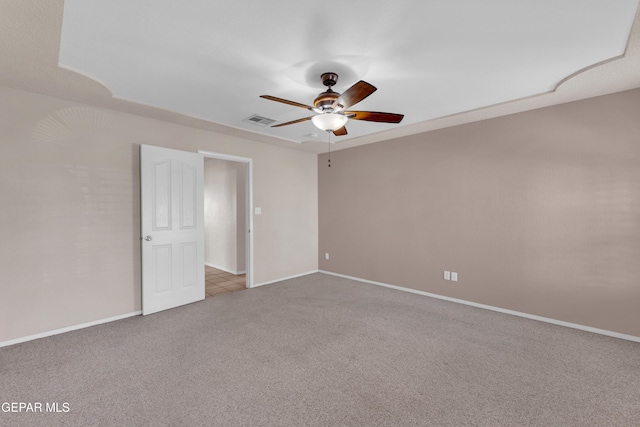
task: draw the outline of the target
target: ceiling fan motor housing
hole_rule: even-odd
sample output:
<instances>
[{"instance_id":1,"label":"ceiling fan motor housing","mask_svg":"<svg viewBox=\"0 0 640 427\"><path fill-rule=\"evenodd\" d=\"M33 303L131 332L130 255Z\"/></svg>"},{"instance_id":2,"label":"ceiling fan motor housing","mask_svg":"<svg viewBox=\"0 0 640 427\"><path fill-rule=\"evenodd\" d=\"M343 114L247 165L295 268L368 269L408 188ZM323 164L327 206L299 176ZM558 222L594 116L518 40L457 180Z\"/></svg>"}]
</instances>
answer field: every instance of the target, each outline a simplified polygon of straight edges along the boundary
<instances>
[{"instance_id":1,"label":"ceiling fan motor housing","mask_svg":"<svg viewBox=\"0 0 640 427\"><path fill-rule=\"evenodd\" d=\"M332 110L332 106L334 102L340 95L339 93L332 91L330 87L326 92L321 92L318 96L314 101L314 107L315 107L323 111L327 111Z\"/></svg>"},{"instance_id":2,"label":"ceiling fan motor housing","mask_svg":"<svg viewBox=\"0 0 640 427\"><path fill-rule=\"evenodd\" d=\"M341 95L330 88L337 83L338 79L338 74L329 72L321 74L321 78L323 85L327 86L327 91L320 93L314 101L314 107L324 112L332 112L334 101Z\"/></svg>"}]
</instances>

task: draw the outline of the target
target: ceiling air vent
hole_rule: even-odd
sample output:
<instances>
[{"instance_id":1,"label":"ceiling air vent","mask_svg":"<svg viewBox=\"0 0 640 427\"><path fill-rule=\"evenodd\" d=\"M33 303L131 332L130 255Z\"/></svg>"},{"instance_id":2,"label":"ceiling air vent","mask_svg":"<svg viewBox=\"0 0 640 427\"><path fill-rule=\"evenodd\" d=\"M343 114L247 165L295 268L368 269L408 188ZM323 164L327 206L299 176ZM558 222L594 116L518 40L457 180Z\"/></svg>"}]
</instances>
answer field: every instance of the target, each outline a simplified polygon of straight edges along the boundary
<instances>
[{"instance_id":1,"label":"ceiling air vent","mask_svg":"<svg viewBox=\"0 0 640 427\"><path fill-rule=\"evenodd\" d=\"M267 126L275 122L277 120L267 118L255 114L251 116L243 120L243 121L261 126Z\"/></svg>"}]
</instances>

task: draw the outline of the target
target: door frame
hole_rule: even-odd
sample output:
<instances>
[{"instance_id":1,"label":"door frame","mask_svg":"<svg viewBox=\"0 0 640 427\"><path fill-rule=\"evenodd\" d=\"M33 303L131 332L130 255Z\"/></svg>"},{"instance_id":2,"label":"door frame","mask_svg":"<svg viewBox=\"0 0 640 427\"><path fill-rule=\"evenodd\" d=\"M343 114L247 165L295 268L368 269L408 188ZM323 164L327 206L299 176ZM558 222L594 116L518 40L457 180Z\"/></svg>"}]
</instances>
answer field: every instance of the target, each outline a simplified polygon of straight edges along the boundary
<instances>
[{"instance_id":1,"label":"door frame","mask_svg":"<svg viewBox=\"0 0 640 427\"><path fill-rule=\"evenodd\" d=\"M201 150L197 151L206 158L211 158L221 160L243 163L246 165L245 188L245 252L246 274L246 288L252 288L254 283L253 274L253 269L254 265L253 260L253 196L252 170L253 162L252 158L243 157ZM201 267L204 269L204 265Z\"/></svg>"}]
</instances>

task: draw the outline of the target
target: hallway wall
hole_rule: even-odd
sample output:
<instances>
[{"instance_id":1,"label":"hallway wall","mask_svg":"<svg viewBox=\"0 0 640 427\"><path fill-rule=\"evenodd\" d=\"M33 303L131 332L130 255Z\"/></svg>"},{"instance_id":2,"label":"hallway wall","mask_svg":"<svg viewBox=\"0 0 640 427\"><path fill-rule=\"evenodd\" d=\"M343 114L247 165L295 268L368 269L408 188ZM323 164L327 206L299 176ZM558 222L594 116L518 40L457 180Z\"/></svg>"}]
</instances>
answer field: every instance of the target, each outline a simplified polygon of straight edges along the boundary
<instances>
[{"instance_id":1,"label":"hallway wall","mask_svg":"<svg viewBox=\"0 0 640 427\"><path fill-rule=\"evenodd\" d=\"M205 247L205 263L213 267L236 274L241 274L245 272L245 260L246 256L245 247L246 230L245 223L245 182L246 166L242 163L209 158L205 158L204 165Z\"/></svg>"}]
</instances>

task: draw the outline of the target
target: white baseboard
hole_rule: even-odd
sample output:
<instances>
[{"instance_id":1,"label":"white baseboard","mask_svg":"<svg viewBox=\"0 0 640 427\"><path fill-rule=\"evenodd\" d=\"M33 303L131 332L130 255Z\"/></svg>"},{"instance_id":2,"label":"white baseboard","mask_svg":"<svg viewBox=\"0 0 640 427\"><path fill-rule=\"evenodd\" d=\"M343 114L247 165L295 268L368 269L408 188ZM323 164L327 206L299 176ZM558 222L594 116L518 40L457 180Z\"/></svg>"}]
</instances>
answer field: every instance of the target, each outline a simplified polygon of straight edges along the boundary
<instances>
[{"instance_id":1,"label":"white baseboard","mask_svg":"<svg viewBox=\"0 0 640 427\"><path fill-rule=\"evenodd\" d=\"M320 273L331 275L366 283L412 293L434 298L471 306L530 319L580 330L636 342L640 342L640 337L615 332L549 318L497 307L454 298L417 290L384 283L341 274L322 270L319 270Z\"/></svg>"},{"instance_id":2,"label":"white baseboard","mask_svg":"<svg viewBox=\"0 0 640 427\"><path fill-rule=\"evenodd\" d=\"M246 270L236 271L231 270L211 263L205 262L205 265L220 270L236 275L245 274L246 272Z\"/></svg>"},{"instance_id":3,"label":"white baseboard","mask_svg":"<svg viewBox=\"0 0 640 427\"><path fill-rule=\"evenodd\" d=\"M580 330L636 342L640 342L640 337L615 332L591 327L544 317L516 311L454 298L440 295L418 290L398 286L322 270L313 270L307 272L260 283L252 285L254 288L315 273L322 273L361 282L389 288L425 296L480 308L521 317ZM85 328L126 318L141 315L142 311L138 311L58 329L42 333L0 342L0 348L24 342Z\"/></svg>"},{"instance_id":4,"label":"white baseboard","mask_svg":"<svg viewBox=\"0 0 640 427\"><path fill-rule=\"evenodd\" d=\"M266 285L283 281L304 276L311 274L317 273L320 271L316 270L312 270L307 272L290 276L277 279L269 281L263 282L257 284L253 284L252 288L253 288Z\"/></svg>"},{"instance_id":5,"label":"white baseboard","mask_svg":"<svg viewBox=\"0 0 640 427\"><path fill-rule=\"evenodd\" d=\"M0 348L3 347L33 340L47 337L71 331L85 328L126 318L141 315L142 311L138 311L129 313L108 318L102 319L58 329L42 333L0 342Z\"/></svg>"},{"instance_id":6,"label":"white baseboard","mask_svg":"<svg viewBox=\"0 0 640 427\"><path fill-rule=\"evenodd\" d=\"M6 341L0 342L0 348L41 338L43 338L67 332L114 321L143 314L140 311L130 313L80 324L32 335L18 338ZM253 284L252 288L304 276L310 274L316 273L319 271L317 270L307 272L257 284ZM229 271L223 269L217 266L206 263L204 264L229 272ZM242 271L236 274L243 274ZM230 272L230 273L235 274L237 273Z\"/></svg>"}]
</instances>

